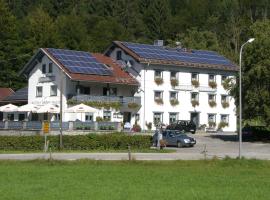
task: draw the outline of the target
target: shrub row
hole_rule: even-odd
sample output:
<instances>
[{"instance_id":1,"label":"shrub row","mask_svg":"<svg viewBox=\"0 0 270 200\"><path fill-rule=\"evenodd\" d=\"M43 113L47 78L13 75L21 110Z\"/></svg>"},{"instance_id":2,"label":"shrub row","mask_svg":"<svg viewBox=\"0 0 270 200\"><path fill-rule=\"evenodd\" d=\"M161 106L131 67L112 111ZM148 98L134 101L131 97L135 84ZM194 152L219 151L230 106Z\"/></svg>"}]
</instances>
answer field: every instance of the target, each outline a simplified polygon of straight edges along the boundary
<instances>
[{"instance_id":1,"label":"shrub row","mask_svg":"<svg viewBox=\"0 0 270 200\"><path fill-rule=\"evenodd\" d=\"M151 144L152 136L145 136L137 135L131 136L120 133L113 133L111 134L99 134L79 135L73 136L63 135L63 149L66 150L124 150L128 148L126 147L130 144L132 149L145 149L150 147L152 143ZM44 146L44 136L0 136L0 149L8 151L11 150L32 151L43 150ZM47 137L50 142L50 147L54 150L59 149L59 136L49 136Z\"/></svg>"}]
</instances>

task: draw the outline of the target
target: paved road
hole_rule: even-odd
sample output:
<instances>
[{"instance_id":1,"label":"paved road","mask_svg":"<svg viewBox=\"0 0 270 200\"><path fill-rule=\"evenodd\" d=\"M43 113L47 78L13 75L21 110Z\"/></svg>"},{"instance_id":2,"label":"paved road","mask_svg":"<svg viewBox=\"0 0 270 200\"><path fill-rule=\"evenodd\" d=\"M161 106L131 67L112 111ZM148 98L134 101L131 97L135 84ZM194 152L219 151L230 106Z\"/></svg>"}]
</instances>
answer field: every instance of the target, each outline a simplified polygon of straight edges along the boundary
<instances>
[{"instance_id":1,"label":"paved road","mask_svg":"<svg viewBox=\"0 0 270 200\"><path fill-rule=\"evenodd\" d=\"M132 153L132 159L141 160L195 160L207 158L211 158L215 157L220 158L224 158L228 156L235 159L238 155L238 147L237 136L234 134L215 134L206 134L190 135L197 140L197 144L192 148L179 148L168 147L171 149L176 149L176 153ZM52 153L51 158L57 160L71 160L82 159L105 160L126 160L129 158L127 153ZM243 156L247 158L265 159L270 160L270 144L257 142L243 142ZM30 154L0 154L0 159L22 160L45 159L49 159L51 154L45 153L32 153ZM202 153L206 149L206 154Z\"/></svg>"}]
</instances>

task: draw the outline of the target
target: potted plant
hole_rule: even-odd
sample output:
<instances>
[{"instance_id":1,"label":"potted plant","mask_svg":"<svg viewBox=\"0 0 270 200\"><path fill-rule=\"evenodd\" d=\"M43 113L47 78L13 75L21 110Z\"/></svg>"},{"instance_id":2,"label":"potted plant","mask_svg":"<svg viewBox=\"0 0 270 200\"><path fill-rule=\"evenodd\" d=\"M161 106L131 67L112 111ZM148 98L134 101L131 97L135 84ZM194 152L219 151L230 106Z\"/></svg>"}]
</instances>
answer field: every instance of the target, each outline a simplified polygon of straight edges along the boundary
<instances>
[{"instance_id":1,"label":"potted plant","mask_svg":"<svg viewBox=\"0 0 270 200\"><path fill-rule=\"evenodd\" d=\"M171 86L173 87L178 86L178 80L176 78L172 78L171 81Z\"/></svg>"},{"instance_id":2,"label":"potted plant","mask_svg":"<svg viewBox=\"0 0 270 200\"><path fill-rule=\"evenodd\" d=\"M191 103L193 107L199 106L199 102L197 100L193 99L192 101L191 99Z\"/></svg>"},{"instance_id":3,"label":"potted plant","mask_svg":"<svg viewBox=\"0 0 270 200\"><path fill-rule=\"evenodd\" d=\"M163 80L162 77L155 77L155 82L158 86L159 85L163 84Z\"/></svg>"},{"instance_id":4,"label":"potted plant","mask_svg":"<svg viewBox=\"0 0 270 200\"><path fill-rule=\"evenodd\" d=\"M212 88L213 88L213 89L217 87L217 83L214 81L209 81L208 85Z\"/></svg>"},{"instance_id":5,"label":"potted plant","mask_svg":"<svg viewBox=\"0 0 270 200\"><path fill-rule=\"evenodd\" d=\"M211 100L208 102L210 107L215 107L216 106L216 102L213 100Z\"/></svg>"},{"instance_id":6,"label":"potted plant","mask_svg":"<svg viewBox=\"0 0 270 200\"><path fill-rule=\"evenodd\" d=\"M163 99L161 98L155 98L155 102L160 105L161 104L163 104Z\"/></svg>"},{"instance_id":7,"label":"potted plant","mask_svg":"<svg viewBox=\"0 0 270 200\"><path fill-rule=\"evenodd\" d=\"M199 81L194 79L194 80L191 81L192 85L196 88L199 87Z\"/></svg>"},{"instance_id":8,"label":"potted plant","mask_svg":"<svg viewBox=\"0 0 270 200\"><path fill-rule=\"evenodd\" d=\"M179 104L179 101L177 99L173 98L169 100L171 101L170 102L172 106L175 106Z\"/></svg>"}]
</instances>

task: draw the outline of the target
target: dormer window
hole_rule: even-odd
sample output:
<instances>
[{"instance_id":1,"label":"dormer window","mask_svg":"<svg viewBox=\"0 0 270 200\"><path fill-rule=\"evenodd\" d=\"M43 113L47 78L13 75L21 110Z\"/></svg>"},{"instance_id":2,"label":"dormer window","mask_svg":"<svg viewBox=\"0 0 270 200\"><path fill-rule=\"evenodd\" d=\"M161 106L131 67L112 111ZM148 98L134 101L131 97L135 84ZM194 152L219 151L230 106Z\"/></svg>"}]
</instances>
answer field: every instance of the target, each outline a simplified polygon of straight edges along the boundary
<instances>
[{"instance_id":1,"label":"dormer window","mask_svg":"<svg viewBox=\"0 0 270 200\"><path fill-rule=\"evenodd\" d=\"M46 74L46 64L43 64L42 67L42 74Z\"/></svg>"}]
</instances>

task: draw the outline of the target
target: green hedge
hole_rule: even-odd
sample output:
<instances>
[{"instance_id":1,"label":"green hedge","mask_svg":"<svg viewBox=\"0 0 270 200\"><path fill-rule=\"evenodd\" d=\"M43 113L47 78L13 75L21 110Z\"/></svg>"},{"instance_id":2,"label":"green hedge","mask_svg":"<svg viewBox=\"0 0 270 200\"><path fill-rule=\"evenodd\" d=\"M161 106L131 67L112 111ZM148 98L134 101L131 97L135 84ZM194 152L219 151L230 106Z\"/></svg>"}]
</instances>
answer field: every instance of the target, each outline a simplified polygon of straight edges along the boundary
<instances>
[{"instance_id":1,"label":"green hedge","mask_svg":"<svg viewBox=\"0 0 270 200\"><path fill-rule=\"evenodd\" d=\"M150 147L152 143L152 136L143 136L139 135L129 136L124 134L118 133L113 133L111 134L97 134L81 135L71 136L63 135L63 142L64 150L123 150L127 149L128 144L130 144L132 149L145 149ZM43 150L44 146L44 136L0 136L0 149L8 151L9 150L34 151L39 150ZM49 136L47 137L50 142L50 147L54 150L59 149L59 136Z\"/></svg>"}]
</instances>

